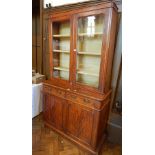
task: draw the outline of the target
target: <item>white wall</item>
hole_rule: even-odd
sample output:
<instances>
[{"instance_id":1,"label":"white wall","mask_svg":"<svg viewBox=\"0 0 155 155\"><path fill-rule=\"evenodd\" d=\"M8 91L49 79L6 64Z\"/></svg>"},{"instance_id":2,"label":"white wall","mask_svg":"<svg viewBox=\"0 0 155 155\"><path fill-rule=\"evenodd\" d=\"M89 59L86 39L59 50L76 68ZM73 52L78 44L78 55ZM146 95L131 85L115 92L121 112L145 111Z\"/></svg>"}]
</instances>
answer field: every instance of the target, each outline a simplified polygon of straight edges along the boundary
<instances>
[{"instance_id":1,"label":"white wall","mask_svg":"<svg viewBox=\"0 0 155 155\"><path fill-rule=\"evenodd\" d=\"M57 6L67 4L81 2L86 1L90 1L88 0L44 0L44 8L46 8L46 5L47 3L51 3L52 6Z\"/></svg>"}]
</instances>

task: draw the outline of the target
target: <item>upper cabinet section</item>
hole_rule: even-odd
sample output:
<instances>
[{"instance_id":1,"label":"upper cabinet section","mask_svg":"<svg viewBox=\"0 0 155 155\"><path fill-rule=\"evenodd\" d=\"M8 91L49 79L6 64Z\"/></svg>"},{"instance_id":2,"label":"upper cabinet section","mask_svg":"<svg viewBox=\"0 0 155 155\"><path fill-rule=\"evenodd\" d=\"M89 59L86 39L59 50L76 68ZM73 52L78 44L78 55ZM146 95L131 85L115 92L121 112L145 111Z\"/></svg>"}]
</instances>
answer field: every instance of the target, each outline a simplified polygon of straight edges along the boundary
<instances>
[{"instance_id":1,"label":"upper cabinet section","mask_svg":"<svg viewBox=\"0 0 155 155\"><path fill-rule=\"evenodd\" d=\"M112 64L114 49L115 37L117 18L117 9L114 3L108 2L95 2L94 0L93 4L83 5L81 2L80 6L74 6L71 10L70 6L64 6L65 11L58 8L54 8L49 11L49 41L50 63L50 67L51 83L58 86L65 86L68 90L72 90L76 92L99 93L97 94L108 92L110 88L110 83Z\"/></svg>"},{"instance_id":2,"label":"upper cabinet section","mask_svg":"<svg viewBox=\"0 0 155 155\"><path fill-rule=\"evenodd\" d=\"M60 21L53 21L51 26L52 28L52 57L53 55L52 64L52 70L53 76L54 78L58 78L66 80L69 80L69 71L70 65L69 67L70 61L70 34L71 36L70 27L70 20L68 19Z\"/></svg>"},{"instance_id":3,"label":"upper cabinet section","mask_svg":"<svg viewBox=\"0 0 155 155\"><path fill-rule=\"evenodd\" d=\"M104 25L104 14L99 14L97 15L92 15L84 17L79 17L78 19L78 23L77 42L77 52L76 77L76 81L83 84L97 88L98 88L99 84L99 79L100 73L99 75L100 69L101 58L102 44L103 33Z\"/></svg>"}]
</instances>

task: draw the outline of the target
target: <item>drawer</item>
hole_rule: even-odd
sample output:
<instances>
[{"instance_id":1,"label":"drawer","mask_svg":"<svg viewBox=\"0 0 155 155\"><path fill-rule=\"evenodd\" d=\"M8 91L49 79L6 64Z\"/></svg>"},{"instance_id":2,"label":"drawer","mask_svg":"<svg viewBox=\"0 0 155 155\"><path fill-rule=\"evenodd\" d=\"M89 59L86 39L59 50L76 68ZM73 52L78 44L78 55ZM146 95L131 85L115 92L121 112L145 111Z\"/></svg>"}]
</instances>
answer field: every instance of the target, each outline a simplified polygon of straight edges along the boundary
<instances>
[{"instance_id":1,"label":"drawer","mask_svg":"<svg viewBox=\"0 0 155 155\"><path fill-rule=\"evenodd\" d=\"M43 92L45 92L50 93L51 91L51 87L44 85L43 86Z\"/></svg>"},{"instance_id":2,"label":"drawer","mask_svg":"<svg viewBox=\"0 0 155 155\"><path fill-rule=\"evenodd\" d=\"M89 103L89 105L94 106L96 104L98 104L101 103L97 101L89 98L87 97L81 97L81 99L80 99L82 104L88 105Z\"/></svg>"},{"instance_id":3,"label":"drawer","mask_svg":"<svg viewBox=\"0 0 155 155\"><path fill-rule=\"evenodd\" d=\"M67 92L66 95L66 99L67 99L75 103L75 102L81 104L91 107L94 107L94 104L98 103L98 101L90 99L90 98L77 95L76 94Z\"/></svg>"},{"instance_id":4,"label":"drawer","mask_svg":"<svg viewBox=\"0 0 155 155\"><path fill-rule=\"evenodd\" d=\"M44 85L43 87L43 91L47 93L49 93L56 96L61 97L63 97L64 99L65 95L65 91L64 91L60 89L48 86Z\"/></svg>"},{"instance_id":5,"label":"drawer","mask_svg":"<svg viewBox=\"0 0 155 155\"><path fill-rule=\"evenodd\" d=\"M52 88L52 92L51 90L52 95L55 95L56 96L65 98L65 91L62 90L57 88Z\"/></svg>"}]
</instances>

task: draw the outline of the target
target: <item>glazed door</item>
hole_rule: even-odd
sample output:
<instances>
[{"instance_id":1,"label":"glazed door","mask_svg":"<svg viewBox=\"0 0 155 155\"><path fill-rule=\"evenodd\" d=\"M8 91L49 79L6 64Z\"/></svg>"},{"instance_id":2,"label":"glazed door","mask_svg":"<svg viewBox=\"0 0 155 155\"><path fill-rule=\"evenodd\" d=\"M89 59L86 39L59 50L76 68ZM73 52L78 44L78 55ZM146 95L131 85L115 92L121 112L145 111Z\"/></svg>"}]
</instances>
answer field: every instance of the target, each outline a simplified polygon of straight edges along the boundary
<instances>
[{"instance_id":1,"label":"glazed door","mask_svg":"<svg viewBox=\"0 0 155 155\"><path fill-rule=\"evenodd\" d=\"M103 48L103 40L105 28L105 17L104 10L100 10L96 11L86 12L76 15L76 24L75 29L76 29L74 41L74 46L75 64L76 62L75 69L75 76L76 74L75 80L76 86L80 86L81 85L87 89L96 90L98 91L100 82L100 75L101 59L104 53Z\"/></svg>"},{"instance_id":2,"label":"glazed door","mask_svg":"<svg viewBox=\"0 0 155 155\"><path fill-rule=\"evenodd\" d=\"M70 17L66 16L62 17L52 19L50 31L50 53L51 75L51 79L55 79L56 82L60 80L61 81L65 82L69 82L70 80L70 64L71 38L71 21Z\"/></svg>"}]
</instances>

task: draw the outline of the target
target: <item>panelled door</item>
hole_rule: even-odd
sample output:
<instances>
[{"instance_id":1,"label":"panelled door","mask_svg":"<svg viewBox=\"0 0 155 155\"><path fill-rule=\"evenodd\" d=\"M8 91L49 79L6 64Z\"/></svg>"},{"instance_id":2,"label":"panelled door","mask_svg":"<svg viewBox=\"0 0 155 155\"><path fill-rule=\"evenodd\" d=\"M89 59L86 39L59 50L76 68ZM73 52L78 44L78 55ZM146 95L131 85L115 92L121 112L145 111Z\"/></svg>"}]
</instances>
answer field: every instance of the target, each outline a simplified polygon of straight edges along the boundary
<instances>
[{"instance_id":1,"label":"panelled door","mask_svg":"<svg viewBox=\"0 0 155 155\"><path fill-rule=\"evenodd\" d=\"M91 145L91 138L93 127L93 120L94 114L93 116L93 111L83 107L78 104L75 104L70 101L67 101L67 111L66 126L67 134L68 134L74 137L79 139L84 143L88 145Z\"/></svg>"},{"instance_id":2,"label":"panelled door","mask_svg":"<svg viewBox=\"0 0 155 155\"><path fill-rule=\"evenodd\" d=\"M65 102L66 101L61 98L54 96L51 95L50 111L50 124L51 124L55 127L60 130L63 130L63 117L66 117L62 115L65 113L63 112L65 104L64 106L64 104Z\"/></svg>"},{"instance_id":3,"label":"panelled door","mask_svg":"<svg viewBox=\"0 0 155 155\"><path fill-rule=\"evenodd\" d=\"M47 93L44 93L43 96L44 100L43 109L43 114L44 120L55 127L60 130L63 130L63 124L64 124L63 120L65 116L64 117L64 112L63 112L65 108L65 100L63 100L63 99L52 95Z\"/></svg>"}]
</instances>

